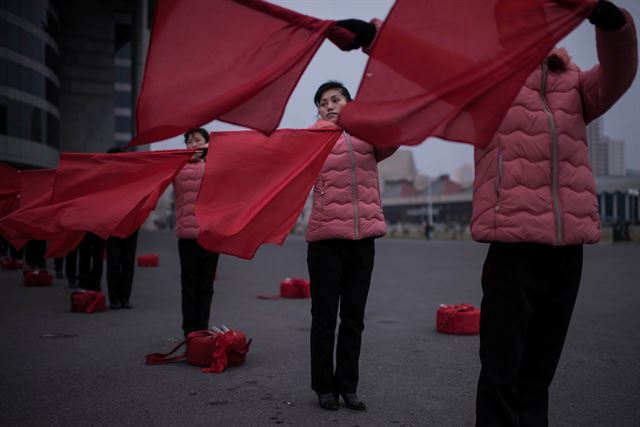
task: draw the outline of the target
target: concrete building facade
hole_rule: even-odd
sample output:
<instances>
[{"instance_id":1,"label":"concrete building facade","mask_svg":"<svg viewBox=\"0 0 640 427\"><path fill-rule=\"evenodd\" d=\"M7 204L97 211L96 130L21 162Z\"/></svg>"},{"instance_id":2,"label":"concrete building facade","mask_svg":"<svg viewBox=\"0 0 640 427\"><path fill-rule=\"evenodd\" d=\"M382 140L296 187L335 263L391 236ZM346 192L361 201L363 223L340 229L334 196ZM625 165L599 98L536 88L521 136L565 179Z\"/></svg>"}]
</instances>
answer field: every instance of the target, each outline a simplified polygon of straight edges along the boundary
<instances>
[{"instance_id":1,"label":"concrete building facade","mask_svg":"<svg viewBox=\"0 0 640 427\"><path fill-rule=\"evenodd\" d=\"M21 169L57 167L60 152L104 152L114 145L125 146L133 135L134 101L142 74L148 41L150 8L148 0L29 0L3 0L0 4L0 161Z\"/></svg>"}]
</instances>

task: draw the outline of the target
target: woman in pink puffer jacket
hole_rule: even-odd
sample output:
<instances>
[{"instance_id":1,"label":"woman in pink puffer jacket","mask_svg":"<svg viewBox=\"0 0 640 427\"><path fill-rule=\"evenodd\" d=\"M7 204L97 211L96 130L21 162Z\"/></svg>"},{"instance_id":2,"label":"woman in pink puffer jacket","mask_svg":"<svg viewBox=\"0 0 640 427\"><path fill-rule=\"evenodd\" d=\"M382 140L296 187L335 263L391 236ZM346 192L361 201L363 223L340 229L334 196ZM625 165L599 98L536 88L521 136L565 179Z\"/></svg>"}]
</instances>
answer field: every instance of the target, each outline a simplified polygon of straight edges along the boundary
<instances>
[{"instance_id":1,"label":"woman in pink puffer jacket","mask_svg":"<svg viewBox=\"0 0 640 427\"><path fill-rule=\"evenodd\" d=\"M311 350L311 376L312 388L318 395L320 406L328 410L338 410L338 394L342 396L348 408L364 411L365 405L356 395L359 373L359 358L365 308L374 262L374 239L386 233L378 183L377 162L391 155L395 149L382 153L369 144L344 132L330 153L316 181L313 192L313 205L307 228L308 253L307 260L309 271L312 303ZM352 99L348 91L340 82L330 81L320 86L314 98L321 119L314 127L334 127L341 109ZM334 370L334 340L338 310L341 318L337 341L336 365Z\"/></svg>"},{"instance_id":2,"label":"woman in pink puffer jacket","mask_svg":"<svg viewBox=\"0 0 640 427\"><path fill-rule=\"evenodd\" d=\"M581 279L583 244L599 241L600 229L594 179L589 162L585 124L603 114L620 98L630 85L636 73L637 63L636 34L631 16L608 2L600 2L589 20L597 26L596 35L599 64L587 71L580 71L564 51L556 50L529 76L492 141L485 149L476 149L473 207L471 230L474 240L490 243L482 274L483 298L481 308L480 354L482 367L478 384L476 407L476 426L546 426L548 422L548 391L561 353Z\"/></svg>"},{"instance_id":3,"label":"woman in pink puffer jacket","mask_svg":"<svg viewBox=\"0 0 640 427\"><path fill-rule=\"evenodd\" d=\"M185 337L191 332L209 328L210 309L214 291L213 285L219 254L208 251L200 246L197 242L199 234L199 226L195 212L195 204L204 174L206 151L208 146L209 134L206 129L201 128L191 130L184 135L186 147L198 150L192 158L174 178L174 186L176 217L176 234L179 239L178 243L181 271L181 290L183 322L182 327Z\"/></svg>"}]
</instances>

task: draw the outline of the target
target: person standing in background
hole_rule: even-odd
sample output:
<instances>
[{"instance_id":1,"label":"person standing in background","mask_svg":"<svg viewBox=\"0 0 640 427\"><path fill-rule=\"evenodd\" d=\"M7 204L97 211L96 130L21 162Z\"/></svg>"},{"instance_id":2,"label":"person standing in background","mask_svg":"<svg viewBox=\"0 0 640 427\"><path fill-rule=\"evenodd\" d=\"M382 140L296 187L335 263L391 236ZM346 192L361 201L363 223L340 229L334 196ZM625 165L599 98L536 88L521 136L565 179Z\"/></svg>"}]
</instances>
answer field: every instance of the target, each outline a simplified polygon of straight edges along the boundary
<instances>
[{"instance_id":1,"label":"person standing in background","mask_svg":"<svg viewBox=\"0 0 640 427\"><path fill-rule=\"evenodd\" d=\"M138 235L137 230L125 238L113 237L109 237L106 242L106 248L107 264L106 275L108 291L108 295L111 309L132 309L130 299L135 268L135 259ZM125 152L121 147L114 147L107 151L111 154Z\"/></svg>"},{"instance_id":2,"label":"person standing in background","mask_svg":"<svg viewBox=\"0 0 640 427\"><path fill-rule=\"evenodd\" d=\"M103 267L105 248L105 241L93 233L88 231L78 247L78 254L79 258L78 267L78 277L79 287L86 290L101 291L101 282Z\"/></svg>"},{"instance_id":3,"label":"person standing in background","mask_svg":"<svg viewBox=\"0 0 640 427\"><path fill-rule=\"evenodd\" d=\"M349 409L365 410L367 405L358 398L359 362L365 310L375 258L375 238L385 236L386 230L378 185L377 163L394 153L395 149L380 150L344 131L327 158L314 185L312 209L309 219L306 235L308 243L307 261L310 279L312 321L310 339L311 361L311 387L317 394L320 407L326 410L337 410L339 394ZM341 110L351 99L349 92L339 81L328 81L317 89L314 99L320 118L313 128L335 128ZM338 313L340 318L334 364L334 343Z\"/></svg>"},{"instance_id":4,"label":"person standing in background","mask_svg":"<svg viewBox=\"0 0 640 427\"><path fill-rule=\"evenodd\" d=\"M205 129L200 128L191 130L184 134L184 140L187 148L197 150L190 160L176 176L173 181L176 211L176 235L178 239L178 244L181 272L181 296L183 321L182 327L185 337L191 332L208 329L212 299L214 291L214 279L219 257L218 253L211 252L201 247L197 241L199 234L199 226L195 210L195 202L204 176L205 162L209 140L209 132Z\"/></svg>"},{"instance_id":5,"label":"person standing in background","mask_svg":"<svg viewBox=\"0 0 640 427\"><path fill-rule=\"evenodd\" d=\"M588 20L596 26L596 41L599 63L585 72L579 69L563 49L554 49L528 77L491 142L485 149L476 148L471 231L474 240L489 244L481 278L482 292L479 350L481 365L476 398L476 426L502 426L543 427L548 425L549 390L561 355L581 280L583 260L583 245L597 243L600 238L600 222L594 177L589 162L586 125L606 112L626 92L637 72L637 36L631 16L608 1L600 1ZM510 8L516 2L506 1L497 2L496 7ZM499 30L508 32L511 22L503 22Z\"/></svg>"}]
</instances>

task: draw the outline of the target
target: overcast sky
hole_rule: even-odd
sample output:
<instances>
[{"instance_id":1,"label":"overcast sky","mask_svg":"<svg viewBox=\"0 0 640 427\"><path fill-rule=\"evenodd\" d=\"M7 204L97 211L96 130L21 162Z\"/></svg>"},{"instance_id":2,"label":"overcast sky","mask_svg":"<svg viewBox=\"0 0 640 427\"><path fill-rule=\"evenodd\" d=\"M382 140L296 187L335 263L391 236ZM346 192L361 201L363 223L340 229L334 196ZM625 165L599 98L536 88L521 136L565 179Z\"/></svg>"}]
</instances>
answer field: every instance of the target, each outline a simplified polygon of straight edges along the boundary
<instances>
[{"instance_id":1,"label":"overcast sky","mask_svg":"<svg viewBox=\"0 0 640 427\"><path fill-rule=\"evenodd\" d=\"M360 51L342 52L329 41L325 41L318 51L299 82L289 101L280 128L306 128L316 120L316 111L312 98L318 86L326 80L333 79L342 81L355 96L368 57ZM632 87L604 117L604 132L608 137L625 140L625 163L627 168L640 170L640 82L637 75ZM355 18L369 20L374 17L384 19L391 7L394 0L270 0L271 2L305 14L324 19L338 19ZM445 173L453 173L456 168L465 163L473 163L473 151L471 145L442 141L431 137L419 146L411 148L414 152L417 166L421 173L431 176L435 176ZM597 62L594 27L586 21L558 45L567 48L575 63L582 69L588 69ZM636 0L619 0L614 3L629 10L638 26L640 25L640 2ZM182 139L174 139L167 143L153 144L155 149L174 147L183 147ZM214 122L206 126L210 130L241 129L219 122Z\"/></svg>"}]
</instances>

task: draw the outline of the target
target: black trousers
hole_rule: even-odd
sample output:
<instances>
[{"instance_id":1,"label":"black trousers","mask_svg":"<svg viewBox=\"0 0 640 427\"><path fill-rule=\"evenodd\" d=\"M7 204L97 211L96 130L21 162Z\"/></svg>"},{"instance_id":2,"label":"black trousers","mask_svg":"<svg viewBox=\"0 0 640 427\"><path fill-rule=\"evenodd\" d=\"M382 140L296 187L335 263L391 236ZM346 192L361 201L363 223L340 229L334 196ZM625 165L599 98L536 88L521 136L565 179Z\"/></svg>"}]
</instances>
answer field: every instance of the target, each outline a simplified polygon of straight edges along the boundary
<instances>
[{"instance_id":1,"label":"black trousers","mask_svg":"<svg viewBox=\"0 0 640 427\"><path fill-rule=\"evenodd\" d=\"M561 354L581 279L583 249L581 245L560 247L528 243L491 243L482 272L483 299L481 304L480 347L481 371L478 383L476 406L476 426L502 426L543 427L548 425L548 389L551 383Z\"/></svg>"},{"instance_id":2,"label":"black trousers","mask_svg":"<svg viewBox=\"0 0 640 427\"><path fill-rule=\"evenodd\" d=\"M13 245L9 244L9 256L13 259L20 260L23 258L24 252L24 246L21 250L16 249Z\"/></svg>"},{"instance_id":3,"label":"black trousers","mask_svg":"<svg viewBox=\"0 0 640 427\"><path fill-rule=\"evenodd\" d=\"M199 245L195 239L179 239L178 244L181 269L181 286L183 322L182 327L185 336L194 331L208 329L211 305L214 289L213 285L219 257L218 253L207 251Z\"/></svg>"},{"instance_id":4,"label":"black trousers","mask_svg":"<svg viewBox=\"0 0 640 427\"><path fill-rule=\"evenodd\" d=\"M101 291L101 281L103 268L105 244L105 240L92 233L87 233L78 248L79 260L79 275L78 273L79 286L84 289L97 291Z\"/></svg>"},{"instance_id":5,"label":"black trousers","mask_svg":"<svg viewBox=\"0 0 640 427\"><path fill-rule=\"evenodd\" d=\"M25 260L30 268L40 268L42 269L46 268L46 262L45 255L47 247L47 243L46 240L29 240L25 246Z\"/></svg>"},{"instance_id":6,"label":"black trousers","mask_svg":"<svg viewBox=\"0 0 640 427\"><path fill-rule=\"evenodd\" d=\"M3 257L8 256L9 252L9 244L7 240L1 236L0 237L0 257Z\"/></svg>"},{"instance_id":7,"label":"black trousers","mask_svg":"<svg viewBox=\"0 0 640 427\"><path fill-rule=\"evenodd\" d=\"M70 284L75 284L77 280L78 268L78 249L76 248L65 256L64 266L65 270L65 275Z\"/></svg>"},{"instance_id":8,"label":"black trousers","mask_svg":"<svg viewBox=\"0 0 640 427\"><path fill-rule=\"evenodd\" d=\"M130 299L135 268L135 260L138 232L136 231L124 239L115 237L108 238L106 243L107 261L107 269L106 274L109 298L111 303L128 303Z\"/></svg>"},{"instance_id":9,"label":"black trousers","mask_svg":"<svg viewBox=\"0 0 640 427\"><path fill-rule=\"evenodd\" d=\"M356 392L359 378L359 359L361 348L361 338L364 327L364 316L375 257L375 246L373 238L359 240L347 240L337 239L309 242L307 260L310 279L312 324L310 338L311 360L311 388L318 393L338 392L351 393ZM340 317L334 368L334 352L335 332L338 313Z\"/></svg>"}]
</instances>

